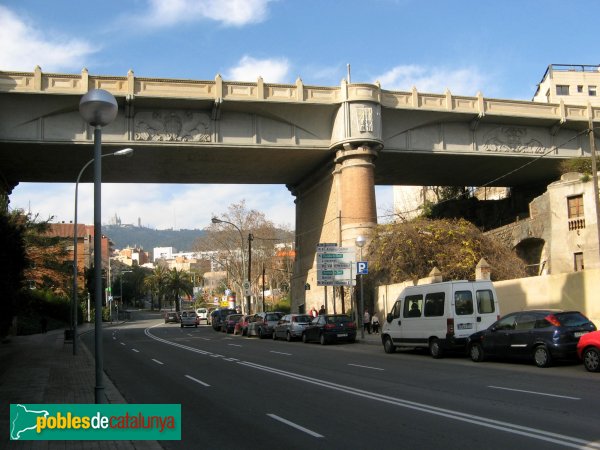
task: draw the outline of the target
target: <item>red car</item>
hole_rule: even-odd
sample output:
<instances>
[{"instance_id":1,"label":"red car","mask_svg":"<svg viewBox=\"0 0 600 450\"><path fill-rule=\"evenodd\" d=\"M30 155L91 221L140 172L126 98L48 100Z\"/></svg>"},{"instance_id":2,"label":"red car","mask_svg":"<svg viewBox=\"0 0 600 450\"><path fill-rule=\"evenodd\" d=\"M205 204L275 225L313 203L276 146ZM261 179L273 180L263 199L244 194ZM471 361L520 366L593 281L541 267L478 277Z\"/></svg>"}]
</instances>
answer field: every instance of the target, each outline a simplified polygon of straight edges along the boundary
<instances>
[{"instance_id":1,"label":"red car","mask_svg":"<svg viewBox=\"0 0 600 450\"><path fill-rule=\"evenodd\" d=\"M248 324L253 315L243 315L235 325L233 333L234 335L241 334L242 336L246 336L247 334L248 328Z\"/></svg>"},{"instance_id":2,"label":"red car","mask_svg":"<svg viewBox=\"0 0 600 450\"><path fill-rule=\"evenodd\" d=\"M593 331L580 337L577 347L577 353L580 359L582 359L586 369L591 372L600 372L600 331Z\"/></svg>"}]
</instances>

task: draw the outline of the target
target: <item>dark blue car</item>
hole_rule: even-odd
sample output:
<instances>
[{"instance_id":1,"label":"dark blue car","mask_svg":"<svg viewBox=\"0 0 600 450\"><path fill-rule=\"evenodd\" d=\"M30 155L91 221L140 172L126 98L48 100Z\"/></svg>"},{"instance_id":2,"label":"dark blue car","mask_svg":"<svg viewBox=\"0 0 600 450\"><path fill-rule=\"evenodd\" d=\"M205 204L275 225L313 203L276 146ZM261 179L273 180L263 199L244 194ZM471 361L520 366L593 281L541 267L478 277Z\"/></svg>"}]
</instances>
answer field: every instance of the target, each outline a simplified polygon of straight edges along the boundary
<instances>
[{"instance_id":1,"label":"dark blue car","mask_svg":"<svg viewBox=\"0 0 600 450\"><path fill-rule=\"evenodd\" d=\"M312 321L302 332L302 342L317 341L324 345L330 342L339 341L355 342L357 329L355 324L349 316L340 314L324 314L316 317Z\"/></svg>"},{"instance_id":2,"label":"dark blue car","mask_svg":"<svg viewBox=\"0 0 600 450\"><path fill-rule=\"evenodd\" d=\"M581 313L576 311L540 310L527 310L511 313L506 315L485 330L475 333L468 338L467 347L469 355L473 361L479 362L490 356L509 358L513 357L520 358L532 359L538 367L548 367L554 359L577 359L577 344L581 336L596 329L595 325Z\"/></svg>"}]
</instances>

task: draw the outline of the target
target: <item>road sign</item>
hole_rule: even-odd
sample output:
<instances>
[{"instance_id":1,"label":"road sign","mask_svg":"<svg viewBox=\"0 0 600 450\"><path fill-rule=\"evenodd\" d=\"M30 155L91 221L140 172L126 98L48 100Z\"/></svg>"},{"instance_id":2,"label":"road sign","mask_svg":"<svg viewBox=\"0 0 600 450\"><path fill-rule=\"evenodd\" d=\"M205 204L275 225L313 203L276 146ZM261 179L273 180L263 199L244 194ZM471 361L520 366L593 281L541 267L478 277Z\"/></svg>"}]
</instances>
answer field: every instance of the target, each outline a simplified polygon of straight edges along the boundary
<instances>
[{"instance_id":1,"label":"road sign","mask_svg":"<svg viewBox=\"0 0 600 450\"><path fill-rule=\"evenodd\" d=\"M322 286L351 286L355 284L354 274L355 275L354 265L356 258L355 247L338 247L334 245L326 244L319 244L317 247L317 285Z\"/></svg>"},{"instance_id":2,"label":"road sign","mask_svg":"<svg viewBox=\"0 0 600 450\"><path fill-rule=\"evenodd\" d=\"M246 279L243 283L244 296L246 296L247 297L251 295L250 282L247 280Z\"/></svg>"},{"instance_id":3,"label":"road sign","mask_svg":"<svg viewBox=\"0 0 600 450\"><path fill-rule=\"evenodd\" d=\"M356 272L358 273L356 274L364 275L368 274L368 262L362 261L360 261L356 263L357 268Z\"/></svg>"}]
</instances>

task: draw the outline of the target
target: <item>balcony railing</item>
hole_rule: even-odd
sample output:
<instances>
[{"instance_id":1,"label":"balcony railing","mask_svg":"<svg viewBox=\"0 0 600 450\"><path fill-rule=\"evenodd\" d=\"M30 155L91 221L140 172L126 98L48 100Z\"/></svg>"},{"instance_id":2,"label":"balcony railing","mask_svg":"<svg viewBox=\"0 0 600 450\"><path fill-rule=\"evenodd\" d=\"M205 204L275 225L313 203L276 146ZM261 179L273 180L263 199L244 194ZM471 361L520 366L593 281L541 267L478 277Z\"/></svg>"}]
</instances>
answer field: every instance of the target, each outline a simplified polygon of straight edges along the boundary
<instances>
[{"instance_id":1,"label":"balcony railing","mask_svg":"<svg viewBox=\"0 0 600 450\"><path fill-rule=\"evenodd\" d=\"M585 218L578 218L574 219L569 219L568 224L569 230L577 230L584 229L585 227Z\"/></svg>"}]
</instances>

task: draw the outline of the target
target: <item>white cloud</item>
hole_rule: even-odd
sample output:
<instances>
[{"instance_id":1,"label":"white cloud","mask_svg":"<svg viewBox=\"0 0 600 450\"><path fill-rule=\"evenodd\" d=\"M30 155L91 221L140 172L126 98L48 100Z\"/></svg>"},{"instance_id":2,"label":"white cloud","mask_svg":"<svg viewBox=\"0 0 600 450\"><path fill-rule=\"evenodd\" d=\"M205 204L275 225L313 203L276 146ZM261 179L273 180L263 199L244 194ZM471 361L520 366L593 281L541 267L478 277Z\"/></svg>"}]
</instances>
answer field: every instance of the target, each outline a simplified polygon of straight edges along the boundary
<instances>
[{"instance_id":1,"label":"white cloud","mask_svg":"<svg viewBox=\"0 0 600 450\"><path fill-rule=\"evenodd\" d=\"M380 81L382 88L388 90L411 90L414 85L419 92L438 93L442 93L448 88L453 94L474 95L479 91L483 91L488 82L486 77L476 68L470 68L450 69L442 67L427 67L416 65L402 65L397 66L377 77L376 80Z\"/></svg>"},{"instance_id":2,"label":"white cloud","mask_svg":"<svg viewBox=\"0 0 600 450\"><path fill-rule=\"evenodd\" d=\"M47 32L39 32L45 28L35 24L27 22L5 7L0 5L0 67L4 70L21 70L32 71L35 66L39 65L46 71L52 71L71 70L75 68L81 69L81 62L84 57L98 51L84 40L68 37L51 35Z\"/></svg>"},{"instance_id":3,"label":"white cloud","mask_svg":"<svg viewBox=\"0 0 600 450\"><path fill-rule=\"evenodd\" d=\"M279 83L290 82L289 77L290 64L286 58L256 59L246 55L241 60L236 67L231 68L224 76L227 79L239 81L256 81L260 75L265 82L274 83Z\"/></svg>"},{"instance_id":4,"label":"white cloud","mask_svg":"<svg viewBox=\"0 0 600 450\"><path fill-rule=\"evenodd\" d=\"M192 23L207 19L222 23L227 26L243 26L248 24L261 22L266 20L268 3L274 0L149 0L150 9L147 14L134 18L135 21L149 27L169 27L181 23Z\"/></svg>"}]
</instances>

